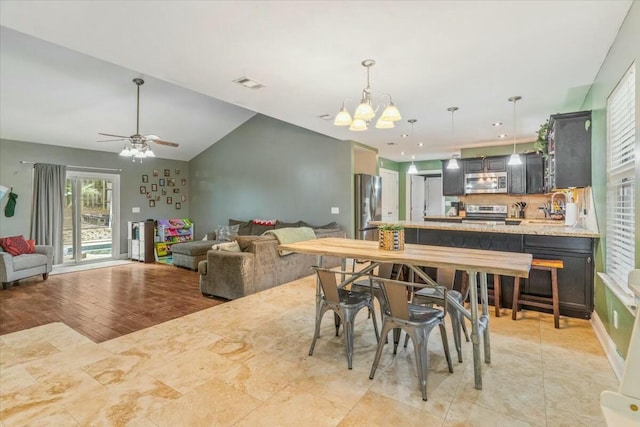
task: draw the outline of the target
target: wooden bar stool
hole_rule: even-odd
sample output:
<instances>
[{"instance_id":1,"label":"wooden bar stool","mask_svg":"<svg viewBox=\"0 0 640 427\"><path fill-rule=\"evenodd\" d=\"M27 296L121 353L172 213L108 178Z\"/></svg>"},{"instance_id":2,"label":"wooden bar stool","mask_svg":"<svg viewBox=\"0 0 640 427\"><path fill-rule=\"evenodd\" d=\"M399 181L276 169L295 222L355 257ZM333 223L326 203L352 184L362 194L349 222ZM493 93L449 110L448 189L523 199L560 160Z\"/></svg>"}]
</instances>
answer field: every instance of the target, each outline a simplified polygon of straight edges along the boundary
<instances>
[{"instance_id":1,"label":"wooden bar stool","mask_svg":"<svg viewBox=\"0 0 640 427\"><path fill-rule=\"evenodd\" d=\"M557 269L563 269L563 260L558 260L534 259L531 264L531 270L538 270L549 271L551 274L552 296L551 298L525 294L520 293L520 279L517 277L514 278L514 289L512 315L512 319L516 320L520 304L553 310L554 318L554 324L555 328L559 328L559 301L558 292Z\"/></svg>"}]
</instances>

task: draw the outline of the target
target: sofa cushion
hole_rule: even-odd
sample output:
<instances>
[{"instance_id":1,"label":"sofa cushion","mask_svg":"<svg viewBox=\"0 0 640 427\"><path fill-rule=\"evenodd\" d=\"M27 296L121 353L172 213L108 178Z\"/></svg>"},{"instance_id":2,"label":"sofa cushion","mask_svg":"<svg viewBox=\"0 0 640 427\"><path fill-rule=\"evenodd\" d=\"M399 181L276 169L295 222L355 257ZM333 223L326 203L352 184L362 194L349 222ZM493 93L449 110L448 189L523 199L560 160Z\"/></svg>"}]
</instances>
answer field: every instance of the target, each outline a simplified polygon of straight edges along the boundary
<instances>
[{"instance_id":1,"label":"sofa cushion","mask_svg":"<svg viewBox=\"0 0 640 427\"><path fill-rule=\"evenodd\" d=\"M14 256L17 256L23 254L31 254L35 252L35 243L33 240L31 245L26 241L22 235L18 236L14 236L2 238L0 240L0 246L7 252Z\"/></svg>"},{"instance_id":2,"label":"sofa cushion","mask_svg":"<svg viewBox=\"0 0 640 427\"><path fill-rule=\"evenodd\" d=\"M251 235L262 235L266 231L275 229L276 220L253 220L251 226Z\"/></svg>"},{"instance_id":3,"label":"sofa cushion","mask_svg":"<svg viewBox=\"0 0 640 427\"><path fill-rule=\"evenodd\" d=\"M47 255L38 254L34 253L35 254L24 254L13 257L13 269L16 271L27 269L35 267L43 266L47 264Z\"/></svg>"},{"instance_id":4,"label":"sofa cushion","mask_svg":"<svg viewBox=\"0 0 640 427\"><path fill-rule=\"evenodd\" d=\"M290 223L284 222L277 220L275 226L276 229L285 228L294 228L303 226L301 221L294 222Z\"/></svg>"},{"instance_id":5,"label":"sofa cushion","mask_svg":"<svg viewBox=\"0 0 640 427\"><path fill-rule=\"evenodd\" d=\"M242 236L251 235L251 231L252 221L242 221L233 219L229 219L228 224L231 225L239 225L238 234L238 235Z\"/></svg>"},{"instance_id":6,"label":"sofa cushion","mask_svg":"<svg viewBox=\"0 0 640 427\"><path fill-rule=\"evenodd\" d=\"M239 224L234 225L219 226L216 231L216 239L223 241L231 241L234 237L238 235L239 228Z\"/></svg>"},{"instance_id":7,"label":"sofa cushion","mask_svg":"<svg viewBox=\"0 0 640 427\"><path fill-rule=\"evenodd\" d=\"M203 241L192 241L181 243L177 243L173 245L171 249L174 254L179 254L192 256L203 255L210 249L213 244L220 243L220 241L214 240L205 240Z\"/></svg>"},{"instance_id":8,"label":"sofa cushion","mask_svg":"<svg viewBox=\"0 0 640 427\"><path fill-rule=\"evenodd\" d=\"M336 222L332 222L324 225L316 226L307 223L303 221L299 221L301 222L301 226L309 227L315 230L318 229L339 229L339 227L337 223Z\"/></svg>"}]
</instances>

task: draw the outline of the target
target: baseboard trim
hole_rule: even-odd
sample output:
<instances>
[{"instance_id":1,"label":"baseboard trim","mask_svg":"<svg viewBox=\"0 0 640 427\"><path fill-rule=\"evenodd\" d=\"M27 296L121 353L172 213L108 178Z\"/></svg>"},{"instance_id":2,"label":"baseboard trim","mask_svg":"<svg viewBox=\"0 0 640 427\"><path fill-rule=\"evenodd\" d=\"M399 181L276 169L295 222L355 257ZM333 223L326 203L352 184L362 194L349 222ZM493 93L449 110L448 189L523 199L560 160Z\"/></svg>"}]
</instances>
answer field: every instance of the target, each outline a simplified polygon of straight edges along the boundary
<instances>
[{"instance_id":1,"label":"baseboard trim","mask_svg":"<svg viewBox=\"0 0 640 427\"><path fill-rule=\"evenodd\" d=\"M604 350L608 360L618 380L621 381L624 373L625 361L619 354L616 346L610 337L605 328L596 311L594 311L590 321L593 329Z\"/></svg>"}]
</instances>

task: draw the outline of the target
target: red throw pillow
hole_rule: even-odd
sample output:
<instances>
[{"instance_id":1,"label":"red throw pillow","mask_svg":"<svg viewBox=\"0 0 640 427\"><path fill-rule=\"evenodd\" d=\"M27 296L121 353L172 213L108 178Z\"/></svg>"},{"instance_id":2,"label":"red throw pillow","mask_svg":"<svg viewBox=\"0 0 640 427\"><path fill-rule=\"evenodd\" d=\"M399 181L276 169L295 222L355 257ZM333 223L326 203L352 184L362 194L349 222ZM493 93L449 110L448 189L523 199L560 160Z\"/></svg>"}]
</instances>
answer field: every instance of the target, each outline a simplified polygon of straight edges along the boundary
<instances>
[{"instance_id":1,"label":"red throw pillow","mask_svg":"<svg viewBox=\"0 0 640 427\"><path fill-rule=\"evenodd\" d=\"M19 236L13 236L0 239L0 246L7 252L14 256L31 253L35 250L35 244L32 252L29 245L22 235Z\"/></svg>"},{"instance_id":2,"label":"red throw pillow","mask_svg":"<svg viewBox=\"0 0 640 427\"><path fill-rule=\"evenodd\" d=\"M32 254L30 253L35 253L35 240L28 240L26 241L29 247L29 252L26 253Z\"/></svg>"}]
</instances>

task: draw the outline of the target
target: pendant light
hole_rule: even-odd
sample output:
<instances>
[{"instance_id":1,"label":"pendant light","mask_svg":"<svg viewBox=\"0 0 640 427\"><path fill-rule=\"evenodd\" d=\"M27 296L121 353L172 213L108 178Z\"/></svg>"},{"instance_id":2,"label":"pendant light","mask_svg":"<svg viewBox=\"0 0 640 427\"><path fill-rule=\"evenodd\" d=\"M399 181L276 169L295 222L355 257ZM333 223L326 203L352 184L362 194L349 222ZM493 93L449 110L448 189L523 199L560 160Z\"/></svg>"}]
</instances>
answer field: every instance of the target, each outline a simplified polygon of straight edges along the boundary
<instances>
[{"instance_id":1,"label":"pendant light","mask_svg":"<svg viewBox=\"0 0 640 427\"><path fill-rule=\"evenodd\" d=\"M458 110L458 107L452 106L446 110L451 112L451 143L453 143L454 135L454 112ZM451 159L449 161L446 168L449 169L459 169L459 167L458 163L456 159L456 155L453 155Z\"/></svg>"},{"instance_id":2,"label":"pendant light","mask_svg":"<svg viewBox=\"0 0 640 427\"><path fill-rule=\"evenodd\" d=\"M412 157L412 162L407 172L409 174L417 174L417 169L414 163L415 156L413 154ZM413 139L413 126L416 121L417 123L417 119L409 119L408 121L411 125L411 135Z\"/></svg>"},{"instance_id":3,"label":"pendant light","mask_svg":"<svg viewBox=\"0 0 640 427\"><path fill-rule=\"evenodd\" d=\"M521 96L513 96L508 99L508 101L513 102L513 152L509 159L508 164L511 166L522 165L522 161L519 155L516 151L516 105L517 101L521 99Z\"/></svg>"},{"instance_id":4,"label":"pendant light","mask_svg":"<svg viewBox=\"0 0 640 427\"><path fill-rule=\"evenodd\" d=\"M417 169L414 163L415 156L412 156L412 162L407 172L409 174L417 174Z\"/></svg>"}]
</instances>

